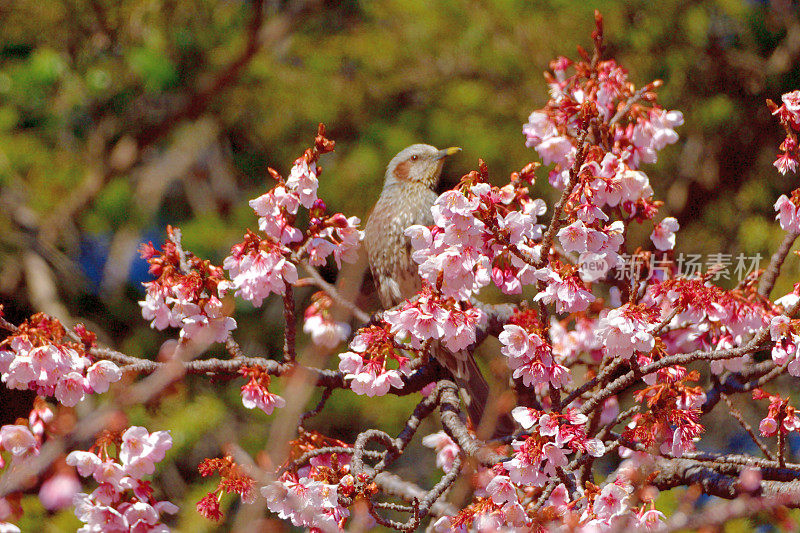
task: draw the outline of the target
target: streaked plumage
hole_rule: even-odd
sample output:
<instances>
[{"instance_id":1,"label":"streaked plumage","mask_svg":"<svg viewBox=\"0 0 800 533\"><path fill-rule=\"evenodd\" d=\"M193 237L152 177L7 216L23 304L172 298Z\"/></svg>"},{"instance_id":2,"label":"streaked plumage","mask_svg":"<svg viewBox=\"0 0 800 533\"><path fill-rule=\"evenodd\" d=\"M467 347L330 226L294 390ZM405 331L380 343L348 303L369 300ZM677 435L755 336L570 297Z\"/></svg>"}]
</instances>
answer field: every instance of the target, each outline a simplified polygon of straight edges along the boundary
<instances>
[{"instance_id":1,"label":"streaked plumage","mask_svg":"<svg viewBox=\"0 0 800 533\"><path fill-rule=\"evenodd\" d=\"M434 224L430 209L437 197L434 189L439 179L445 157L460 152L460 148L437 149L431 145L415 144L399 152L388 165L381 195L368 219L365 229L365 242L370 267L382 305L387 309L393 307L417 293L421 287L421 279L418 274L418 266L411 257L411 241L404 233L409 226L419 224L428 226ZM471 354L467 350L454 354L436 342L431 350L434 357L453 373L462 390L470 417L475 425L479 423L488 395L489 389Z\"/></svg>"}]
</instances>

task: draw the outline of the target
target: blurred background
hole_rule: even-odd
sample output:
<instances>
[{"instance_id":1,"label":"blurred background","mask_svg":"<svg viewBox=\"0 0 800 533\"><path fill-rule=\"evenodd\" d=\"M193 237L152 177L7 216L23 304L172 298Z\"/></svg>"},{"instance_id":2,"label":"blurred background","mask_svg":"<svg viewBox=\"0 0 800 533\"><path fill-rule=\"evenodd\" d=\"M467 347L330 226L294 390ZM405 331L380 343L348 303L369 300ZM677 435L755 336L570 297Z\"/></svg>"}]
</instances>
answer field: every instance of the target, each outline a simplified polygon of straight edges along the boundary
<instances>
[{"instance_id":1,"label":"blurred background","mask_svg":"<svg viewBox=\"0 0 800 533\"><path fill-rule=\"evenodd\" d=\"M449 187L484 158L497 185L537 156L523 144L522 123L548 99L542 72L557 55L576 57L576 45L589 47L595 7L604 14L609 55L626 67L637 86L662 78L661 105L684 112L679 143L664 150L657 164L644 168L665 205L663 213L679 219L678 252L761 255L765 262L783 235L773 222L775 198L796 188L796 176L783 177L772 167L782 135L764 103L800 86L800 15L797 1L610 1L598 2L498 0L245 1L239 0L7 0L0 3L0 300L7 318L16 323L38 310L70 322L83 321L106 342L131 355L153 359L172 333L151 331L138 310L148 269L136 252L140 242L162 243L167 223L181 227L186 249L219 263L256 219L246 202L271 187L267 166L286 174L324 121L338 148L324 159L320 191L330 210L364 218L379 194L386 162L399 150L414 142L463 147L464 152L446 165L443 187ZM242 409L236 385L190 379L163 402L128 412L130 422L173 431L176 443L156 485L183 509L175 524L181 531L215 530L194 512L194 504L212 485L190 487L202 457L218 455L222 442L238 439L250 453L259 451L269 433L269 416ZM352 394L336 393L314 427L346 441L368 425L396 432L414 405L414 398L361 401ZM249 354L279 357L283 330L280 301L270 299L260 310L238 301L236 337ZM73 530L77 522L68 512L49 514L33 498L25 498L26 520L46 525L45 531ZM28 396L2 392L2 424L27 413ZM789 289L799 270L791 258L777 291ZM553 193L542 170L535 194L551 200ZM400 464L401 470L419 460L434 465L427 451ZM296 291L301 311L313 291ZM427 474L418 470L410 476L425 485ZM336 278L334 268L322 270L329 280Z\"/></svg>"}]
</instances>

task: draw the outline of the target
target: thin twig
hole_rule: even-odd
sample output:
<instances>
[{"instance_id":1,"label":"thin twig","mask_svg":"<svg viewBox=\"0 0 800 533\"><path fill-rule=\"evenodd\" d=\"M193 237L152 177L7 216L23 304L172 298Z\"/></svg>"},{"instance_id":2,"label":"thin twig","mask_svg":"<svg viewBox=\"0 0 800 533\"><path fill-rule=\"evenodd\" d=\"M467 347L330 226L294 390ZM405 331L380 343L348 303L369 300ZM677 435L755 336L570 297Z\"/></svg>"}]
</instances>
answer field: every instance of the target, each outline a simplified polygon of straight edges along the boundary
<instances>
[{"instance_id":1,"label":"thin twig","mask_svg":"<svg viewBox=\"0 0 800 533\"><path fill-rule=\"evenodd\" d=\"M782 265L789 253L795 241L800 234L795 232L788 232L779 247L772 256L770 263L763 273L759 282L758 290L758 294L766 298L768 298L780 273Z\"/></svg>"},{"instance_id":2,"label":"thin twig","mask_svg":"<svg viewBox=\"0 0 800 533\"><path fill-rule=\"evenodd\" d=\"M296 348L295 344L296 338L296 319L295 315L296 311L293 293L293 286L287 282L285 284L285 293L283 296L283 310L285 325L284 346L283 351L285 363L293 363L296 359Z\"/></svg>"},{"instance_id":3,"label":"thin twig","mask_svg":"<svg viewBox=\"0 0 800 533\"><path fill-rule=\"evenodd\" d=\"M743 346L725 350L697 351L672 355L634 369L613 381L602 390L587 400L579 411L584 414L590 412L598 406L601 402L627 388L637 381L640 376L649 374L661 369L676 365L681 365L700 360L710 361L736 358L755 351L761 348L769 333L769 327L763 327L756 332L751 340ZM800 300L784 312L785 316L792 316L800 306Z\"/></svg>"},{"instance_id":4,"label":"thin twig","mask_svg":"<svg viewBox=\"0 0 800 533\"><path fill-rule=\"evenodd\" d=\"M649 84L637 90L627 101L623 107L619 109L609 122L609 126L616 124L623 117L627 114L635 103L642 99L643 95L650 90L652 90L652 88Z\"/></svg>"},{"instance_id":5,"label":"thin twig","mask_svg":"<svg viewBox=\"0 0 800 533\"><path fill-rule=\"evenodd\" d=\"M774 456L765 445L757 436L751 427L732 403L726 394L722 394L721 396L728 406L731 414L739 423L750 436L751 438L768 459L775 460Z\"/></svg>"},{"instance_id":6,"label":"thin twig","mask_svg":"<svg viewBox=\"0 0 800 533\"><path fill-rule=\"evenodd\" d=\"M329 388L325 388L322 393L321 399L316 406L312 409L303 413L300 417L298 424L298 428L302 429L306 420L312 417L317 415L324 407L327 401L330 397L332 393L333 389Z\"/></svg>"},{"instance_id":7,"label":"thin twig","mask_svg":"<svg viewBox=\"0 0 800 533\"><path fill-rule=\"evenodd\" d=\"M549 251L556 233L562 224L561 215L566 203L578 181L579 172L585 157L586 140L588 133L588 127L582 130L578 138L578 144L576 151L575 160L570 170L570 174L569 179L560 198L554 206L552 218L542 241L540 256L536 266L540 268L544 266L549 256Z\"/></svg>"},{"instance_id":8,"label":"thin twig","mask_svg":"<svg viewBox=\"0 0 800 533\"><path fill-rule=\"evenodd\" d=\"M777 420L778 427L777 436L778 463L781 468L785 467L785 434L783 430L783 416L779 416Z\"/></svg>"},{"instance_id":9,"label":"thin twig","mask_svg":"<svg viewBox=\"0 0 800 533\"><path fill-rule=\"evenodd\" d=\"M367 323L370 321L370 316L362 310L354 303L342 296L335 287L324 279L317 269L305 262L299 263L309 275L317 286L330 296L333 301L338 305L349 310L360 322Z\"/></svg>"}]
</instances>

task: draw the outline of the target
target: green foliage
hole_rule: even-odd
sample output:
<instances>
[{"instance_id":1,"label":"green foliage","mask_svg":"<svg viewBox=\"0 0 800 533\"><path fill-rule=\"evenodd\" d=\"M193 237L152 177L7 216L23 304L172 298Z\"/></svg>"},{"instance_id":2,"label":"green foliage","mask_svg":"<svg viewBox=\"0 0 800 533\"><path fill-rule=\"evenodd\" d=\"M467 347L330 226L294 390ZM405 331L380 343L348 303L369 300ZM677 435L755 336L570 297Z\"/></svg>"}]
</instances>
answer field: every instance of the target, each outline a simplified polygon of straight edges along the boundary
<instances>
[{"instance_id":1,"label":"green foliage","mask_svg":"<svg viewBox=\"0 0 800 533\"><path fill-rule=\"evenodd\" d=\"M18 525L21 531L38 531L42 533L59 533L67 531L75 531L83 525L81 523L70 508L53 513L48 512L42 505L37 494L31 494L23 497L20 503L23 510L23 515Z\"/></svg>"}]
</instances>

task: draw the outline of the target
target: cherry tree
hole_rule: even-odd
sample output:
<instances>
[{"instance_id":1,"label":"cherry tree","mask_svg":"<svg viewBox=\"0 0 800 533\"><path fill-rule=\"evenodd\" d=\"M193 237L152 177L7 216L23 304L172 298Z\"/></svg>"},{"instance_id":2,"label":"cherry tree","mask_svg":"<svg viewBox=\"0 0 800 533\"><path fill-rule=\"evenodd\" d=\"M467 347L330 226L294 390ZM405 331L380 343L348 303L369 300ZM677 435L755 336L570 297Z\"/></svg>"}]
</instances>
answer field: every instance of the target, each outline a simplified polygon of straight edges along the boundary
<instances>
[{"instance_id":1,"label":"cherry tree","mask_svg":"<svg viewBox=\"0 0 800 533\"><path fill-rule=\"evenodd\" d=\"M269 462L248 456L236 443L198 465L199 475L214 479L217 487L197 502L195 510L211 521L222 520L224 498L266 502L268 512L299 527L321 532L378 524L403 532L429 525L436 531L564 531L673 530L766 511L782 521L784 509L800 507L800 465L786 461L790 434L800 430L800 419L785 390L800 373L798 358L800 287L773 300L771 292L800 230L800 188L775 200L776 219L787 235L765 269L751 272L732 290L714 284L718 267L690 275L682 272L673 250L680 225L673 217L663 218L646 170L661 150L677 141L682 114L657 105L658 80L636 89L624 68L605 55L602 18L597 14L591 53L580 48L578 59L556 58L546 74L551 100L532 113L521 131L542 162L529 163L501 186L493 185L483 161L433 205L434 226L411 226L406 232L424 287L413 299L370 316L326 282L316 267L356 261L362 236L358 218L330 212L317 193L324 155L335 149L321 124L313 145L295 161L287 178L270 169L275 186L250 201L257 229L247 229L219 266L184 249L179 228L168 228L163 246L141 246L153 277L140 304L143 318L155 329L175 331L174 351L164 360L141 359L101 345L83 324L70 329L41 312L16 325L0 318L8 335L0 345L0 373L7 388L36 391L38 398L29 418L0 428L0 531L18 531L16 497L61 456L85 481L72 489L75 514L85 524L79 531L168 531L169 515L179 511L149 481L173 444L170 432L115 425L117 410L152 399L189 374L245 379L240 389L243 406L270 414L286 409L307 410L307 395L270 392L274 379L322 388L321 401L303 413L287 442L267 443ZM514 434L495 435L497 416L468 421L454 379L428 353L434 341L453 351L474 349L491 336L499 341L498 359L506 365ZM371 427L349 442L305 427L310 417L325 416L326 402L334 391L371 397L412 395L418 400L398 435ZM237 340L233 301L238 297L257 307L276 297L283 302L285 333L282 353L266 358L246 353ZM800 90L767 104L787 134L774 165L783 174L797 170ZM391 471L415 439L430 450L441 473L436 484L423 488ZM696 445L719 424L739 424L760 454L699 451ZM115 389L124 390L64 434L53 426L54 411ZM720 498L705 508L666 516L656 503L660 491L689 486L687 510L701 494ZM297 356L298 318L318 351L340 348L332 368L312 366ZM559 197L552 206L532 195L541 167ZM321 289L306 310L298 309L293 290L304 283ZM735 398L754 403L763 415L756 429L733 404ZM629 228L642 225L653 246L630 249ZM480 290L492 285L508 296L509 304L482 303ZM471 487L464 505L447 500L452 487L461 482ZM438 433L418 435L421 422L432 417L442 428ZM358 321L355 332L332 311L344 307ZM224 345L225 359L203 355L214 344ZM486 412L503 411L501 401Z\"/></svg>"}]
</instances>

